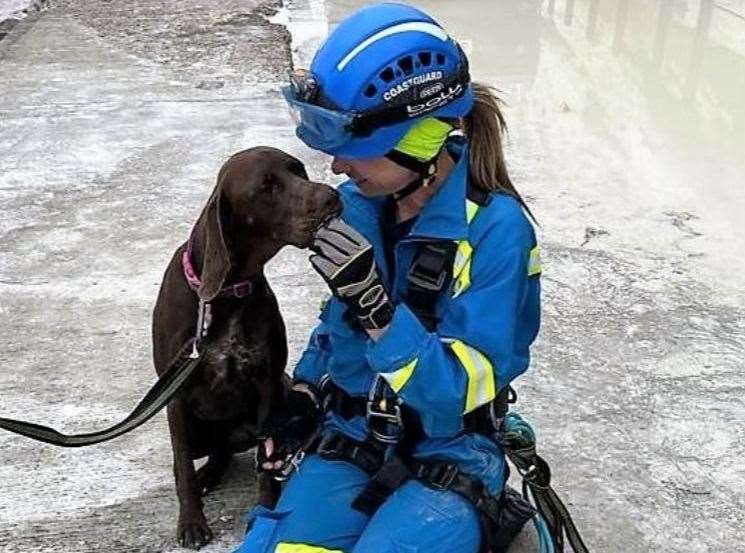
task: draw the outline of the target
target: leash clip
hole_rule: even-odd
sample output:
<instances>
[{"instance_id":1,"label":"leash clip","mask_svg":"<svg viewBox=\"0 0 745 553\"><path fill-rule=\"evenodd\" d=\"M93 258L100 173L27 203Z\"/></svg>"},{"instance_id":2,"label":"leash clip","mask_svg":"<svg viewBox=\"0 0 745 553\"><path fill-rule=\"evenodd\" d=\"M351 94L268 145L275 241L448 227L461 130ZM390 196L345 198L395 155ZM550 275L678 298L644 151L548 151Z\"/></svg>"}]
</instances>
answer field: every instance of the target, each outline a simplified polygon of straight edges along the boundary
<instances>
[{"instance_id":1,"label":"leash clip","mask_svg":"<svg viewBox=\"0 0 745 553\"><path fill-rule=\"evenodd\" d=\"M206 336L212 317L210 304L201 299L200 298L198 307L197 320L195 333L195 337L192 344L192 351L189 357L191 359L196 359L200 357L200 354L198 350L198 343Z\"/></svg>"}]
</instances>

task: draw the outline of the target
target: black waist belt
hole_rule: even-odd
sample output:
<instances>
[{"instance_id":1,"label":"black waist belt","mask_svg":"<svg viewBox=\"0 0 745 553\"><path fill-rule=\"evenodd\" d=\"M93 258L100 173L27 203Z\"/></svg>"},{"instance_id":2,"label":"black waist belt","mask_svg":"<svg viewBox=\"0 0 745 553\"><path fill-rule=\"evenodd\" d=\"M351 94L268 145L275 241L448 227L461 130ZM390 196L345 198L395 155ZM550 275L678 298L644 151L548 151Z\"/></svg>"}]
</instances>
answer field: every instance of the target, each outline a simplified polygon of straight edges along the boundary
<instances>
[{"instance_id":1,"label":"black waist belt","mask_svg":"<svg viewBox=\"0 0 745 553\"><path fill-rule=\"evenodd\" d=\"M463 417L464 431L468 433L477 433L492 436L507 413L510 404L516 402L516 392L508 385L500 391L492 402L481 406ZM326 411L332 411L347 420L360 416L364 417L367 413L367 398L358 396L351 396L341 388L329 381L324 387L324 405ZM407 433L416 440L424 435L418 415L411 409L403 405L403 411L404 421Z\"/></svg>"}]
</instances>

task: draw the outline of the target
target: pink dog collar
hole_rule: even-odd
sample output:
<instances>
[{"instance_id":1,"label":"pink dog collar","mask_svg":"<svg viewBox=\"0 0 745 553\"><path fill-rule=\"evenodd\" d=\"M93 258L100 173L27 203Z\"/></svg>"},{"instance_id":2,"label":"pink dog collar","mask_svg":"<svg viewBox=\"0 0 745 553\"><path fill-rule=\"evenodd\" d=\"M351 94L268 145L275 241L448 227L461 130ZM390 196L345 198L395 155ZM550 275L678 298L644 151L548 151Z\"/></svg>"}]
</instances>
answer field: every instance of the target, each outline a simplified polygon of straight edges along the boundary
<instances>
[{"instance_id":1,"label":"pink dog collar","mask_svg":"<svg viewBox=\"0 0 745 553\"><path fill-rule=\"evenodd\" d=\"M202 282L197 273L191 261L192 255L192 240L191 236L181 259L184 276L190 288L196 292L202 284ZM219 291L216 297L232 296L236 298L242 298L247 296L252 292L253 286L251 280L247 280L224 287Z\"/></svg>"}]
</instances>

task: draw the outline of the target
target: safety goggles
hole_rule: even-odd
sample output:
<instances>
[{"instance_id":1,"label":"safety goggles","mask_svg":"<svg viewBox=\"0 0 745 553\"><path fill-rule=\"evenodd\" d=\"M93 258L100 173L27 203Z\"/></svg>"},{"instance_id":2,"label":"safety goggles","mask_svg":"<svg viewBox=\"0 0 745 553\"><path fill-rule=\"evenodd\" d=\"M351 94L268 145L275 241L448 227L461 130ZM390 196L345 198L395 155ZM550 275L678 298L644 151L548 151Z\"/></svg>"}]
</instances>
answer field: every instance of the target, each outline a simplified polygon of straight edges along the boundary
<instances>
[{"instance_id":1,"label":"safety goggles","mask_svg":"<svg viewBox=\"0 0 745 553\"><path fill-rule=\"evenodd\" d=\"M459 98L467 91L470 80L466 65L463 70L455 77L443 82L442 92L424 100L413 99L391 106L385 106L362 113L358 113L335 109L324 97L316 78L308 70L295 70L290 75L290 84L282 88L282 93L289 107L297 128L297 134L309 147L329 153L332 153L356 138L368 137L375 131L381 128L422 116L441 108Z\"/></svg>"}]
</instances>

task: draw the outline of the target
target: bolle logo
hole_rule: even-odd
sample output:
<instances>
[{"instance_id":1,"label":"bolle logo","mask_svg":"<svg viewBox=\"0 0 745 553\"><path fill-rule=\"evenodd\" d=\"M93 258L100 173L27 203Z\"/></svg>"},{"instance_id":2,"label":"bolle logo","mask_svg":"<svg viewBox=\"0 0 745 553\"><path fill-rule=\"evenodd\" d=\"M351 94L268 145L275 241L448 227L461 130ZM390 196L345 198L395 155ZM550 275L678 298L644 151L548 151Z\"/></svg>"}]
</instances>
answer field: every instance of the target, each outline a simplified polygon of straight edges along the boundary
<instances>
[{"instance_id":1,"label":"bolle logo","mask_svg":"<svg viewBox=\"0 0 745 553\"><path fill-rule=\"evenodd\" d=\"M391 88L383 93L383 97L386 102L388 102L402 93L408 90L413 86L424 84L436 80L442 79L443 75L443 71L432 71L410 78Z\"/></svg>"},{"instance_id":2,"label":"bolle logo","mask_svg":"<svg viewBox=\"0 0 745 553\"><path fill-rule=\"evenodd\" d=\"M459 96L463 91L463 84L458 84L450 87L447 92L442 92L437 96L432 98L425 103L408 105L406 106L408 115L410 117L414 117L438 108L446 104L453 99Z\"/></svg>"},{"instance_id":3,"label":"bolle logo","mask_svg":"<svg viewBox=\"0 0 745 553\"><path fill-rule=\"evenodd\" d=\"M422 90L419 95L420 99L424 99L431 96L444 89L444 86L441 82L436 84L428 87Z\"/></svg>"}]
</instances>

